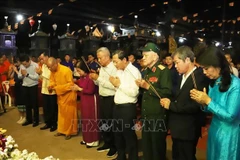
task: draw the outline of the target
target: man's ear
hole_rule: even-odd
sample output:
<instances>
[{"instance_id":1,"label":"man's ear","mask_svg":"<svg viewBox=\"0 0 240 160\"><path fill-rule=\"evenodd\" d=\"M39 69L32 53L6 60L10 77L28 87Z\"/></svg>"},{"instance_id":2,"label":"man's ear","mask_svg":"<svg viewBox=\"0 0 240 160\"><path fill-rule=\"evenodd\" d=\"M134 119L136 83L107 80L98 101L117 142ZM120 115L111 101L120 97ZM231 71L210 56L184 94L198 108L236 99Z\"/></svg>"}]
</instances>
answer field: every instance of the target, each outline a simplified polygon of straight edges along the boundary
<instances>
[{"instance_id":1,"label":"man's ear","mask_svg":"<svg viewBox=\"0 0 240 160\"><path fill-rule=\"evenodd\" d=\"M185 60L185 62L190 63L191 61L189 57L188 56Z\"/></svg>"}]
</instances>

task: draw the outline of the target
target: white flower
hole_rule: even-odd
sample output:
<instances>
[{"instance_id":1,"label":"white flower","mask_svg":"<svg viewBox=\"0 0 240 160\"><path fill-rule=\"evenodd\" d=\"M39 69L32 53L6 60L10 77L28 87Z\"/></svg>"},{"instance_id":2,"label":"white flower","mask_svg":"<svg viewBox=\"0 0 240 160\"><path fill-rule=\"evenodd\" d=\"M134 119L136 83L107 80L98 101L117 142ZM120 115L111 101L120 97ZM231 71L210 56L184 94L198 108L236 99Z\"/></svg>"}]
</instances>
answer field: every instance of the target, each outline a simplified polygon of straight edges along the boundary
<instances>
[{"instance_id":1,"label":"white flower","mask_svg":"<svg viewBox=\"0 0 240 160\"><path fill-rule=\"evenodd\" d=\"M44 160L60 160L57 158L58 159L54 158L51 154L51 156L49 156L43 159Z\"/></svg>"},{"instance_id":2,"label":"white flower","mask_svg":"<svg viewBox=\"0 0 240 160\"><path fill-rule=\"evenodd\" d=\"M36 152L35 152L27 153L29 152L25 149L22 151L21 151L15 148L18 148L18 144L15 144L15 141L12 136L6 136L6 142L5 144L6 146L4 150L1 147L0 150L0 160L4 159L11 160L41 160L38 156ZM59 160L58 158L56 159L51 155L47 157L42 160Z\"/></svg>"},{"instance_id":3,"label":"white flower","mask_svg":"<svg viewBox=\"0 0 240 160\"><path fill-rule=\"evenodd\" d=\"M23 156L24 155L28 154L28 152L25 148L22 152Z\"/></svg>"},{"instance_id":4,"label":"white flower","mask_svg":"<svg viewBox=\"0 0 240 160\"><path fill-rule=\"evenodd\" d=\"M4 153L7 153L8 151L9 150L5 148L4 151Z\"/></svg>"},{"instance_id":5,"label":"white flower","mask_svg":"<svg viewBox=\"0 0 240 160\"><path fill-rule=\"evenodd\" d=\"M0 151L0 159L4 159L9 157L8 156L6 152L4 152Z\"/></svg>"},{"instance_id":6,"label":"white flower","mask_svg":"<svg viewBox=\"0 0 240 160\"><path fill-rule=\"evenodd\" d=\"M7 147L11 149L13 148L13 145L11 144Z\"/></svg>"},{"instance_id":7,"label":"white flower","mask_svg":"<svg viewBox=\"0 0 240 160\"><path fill-rule=\"evenodd\" d=\"M15 158L20 158L21 156L21 151L17 150L19 149L14 149L11 153L10 155L11 157L17 159Z\"/></svg>"}]
</instances>

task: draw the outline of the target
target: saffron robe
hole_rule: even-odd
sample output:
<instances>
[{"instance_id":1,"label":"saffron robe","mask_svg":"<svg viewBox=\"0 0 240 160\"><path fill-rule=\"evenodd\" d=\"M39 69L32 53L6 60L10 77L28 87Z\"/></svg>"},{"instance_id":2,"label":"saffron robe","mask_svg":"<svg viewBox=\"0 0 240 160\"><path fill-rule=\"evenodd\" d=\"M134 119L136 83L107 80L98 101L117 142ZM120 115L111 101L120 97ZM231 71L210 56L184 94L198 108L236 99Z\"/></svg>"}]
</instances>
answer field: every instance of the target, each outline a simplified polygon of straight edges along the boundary
<instances>
[{"instance_id":1,"label":"saffron robe","mask_svg":"<svg viewBox=\"0 0 240 160\"><path fill-rule=\"evenodd\" d=\"M70 87L74 85L73 79L72 72L69 68L64 66L58 63L58 67L56 72L51 72L50 79L50 84L56 92L57 96L58 110L58 132L67 135L76 135L78 131L77 124L78 126L77 113L77 95L76 91L72 91L71 92Z\"/></svg>"}]
</instances>

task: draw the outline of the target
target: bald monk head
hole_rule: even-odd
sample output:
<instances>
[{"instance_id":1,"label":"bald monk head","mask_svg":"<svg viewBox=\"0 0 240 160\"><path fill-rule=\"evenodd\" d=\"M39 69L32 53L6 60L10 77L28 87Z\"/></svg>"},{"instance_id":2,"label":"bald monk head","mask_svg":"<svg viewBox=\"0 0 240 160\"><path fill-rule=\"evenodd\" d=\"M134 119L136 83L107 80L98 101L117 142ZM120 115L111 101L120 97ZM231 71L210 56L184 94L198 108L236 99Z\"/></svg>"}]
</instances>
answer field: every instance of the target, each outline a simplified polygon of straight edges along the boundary
<instances>
[{"instance_id":1,"label":"bald monk head","mask_svg":"<svg viewBox=\"0 0 240 160\"><path fill-rule=\"evenodd\" d=\"M58 62L55 58L52 57L48 58L47 65L47 66L51 72L56 72L58 67Z\"/></svg>"}]
</instances>

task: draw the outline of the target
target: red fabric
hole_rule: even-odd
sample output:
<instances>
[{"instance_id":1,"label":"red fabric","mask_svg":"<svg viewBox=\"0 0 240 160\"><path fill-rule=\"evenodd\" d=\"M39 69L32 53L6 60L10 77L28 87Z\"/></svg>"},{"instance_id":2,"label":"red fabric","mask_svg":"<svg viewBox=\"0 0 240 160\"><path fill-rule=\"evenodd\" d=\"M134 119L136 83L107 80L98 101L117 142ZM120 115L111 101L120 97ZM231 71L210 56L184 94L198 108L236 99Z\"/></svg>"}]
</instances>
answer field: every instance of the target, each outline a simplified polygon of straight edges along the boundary
<instances>
[{"instance_id":1,"label":"red fabric","mask_svg":"<svg viewBox=\"0 0 240 160\"><path fill-rule=\"evenodd\" d=\"M98 116L98 99L96 86L92 80L90 79L88 75L85 77L81 77L77 82L78 86L79 86L84 89L83 90L80 94L81 99L80 104L81 115L82 129L83 140L87 143L89 143L100 140L99 139L99 134L97 122Z\"/></svg>"},{"instance_id":2,"label":"red fabric","mask_svg":"<svg viewBox=\"0 0 240 160\"><path fill-rule=\"evenodd\" d=\"M7 70L8 70L11 64L7 58L3 63L5 66Z\"/></svg>"},{"instance_id":3,"label":"red fabric","mask_svg":"<svg viewBox=\"0 0 240 160\"><path fill-rule=\"evenodd\" d=\"M0 66L0 84L1 82L0 89L1 94L3 92L2 87L2 82L7 80L7 74L3 74L3 73L8 71L7 67L3 64L1 65Z\"/></svg>"}]
</instances>

